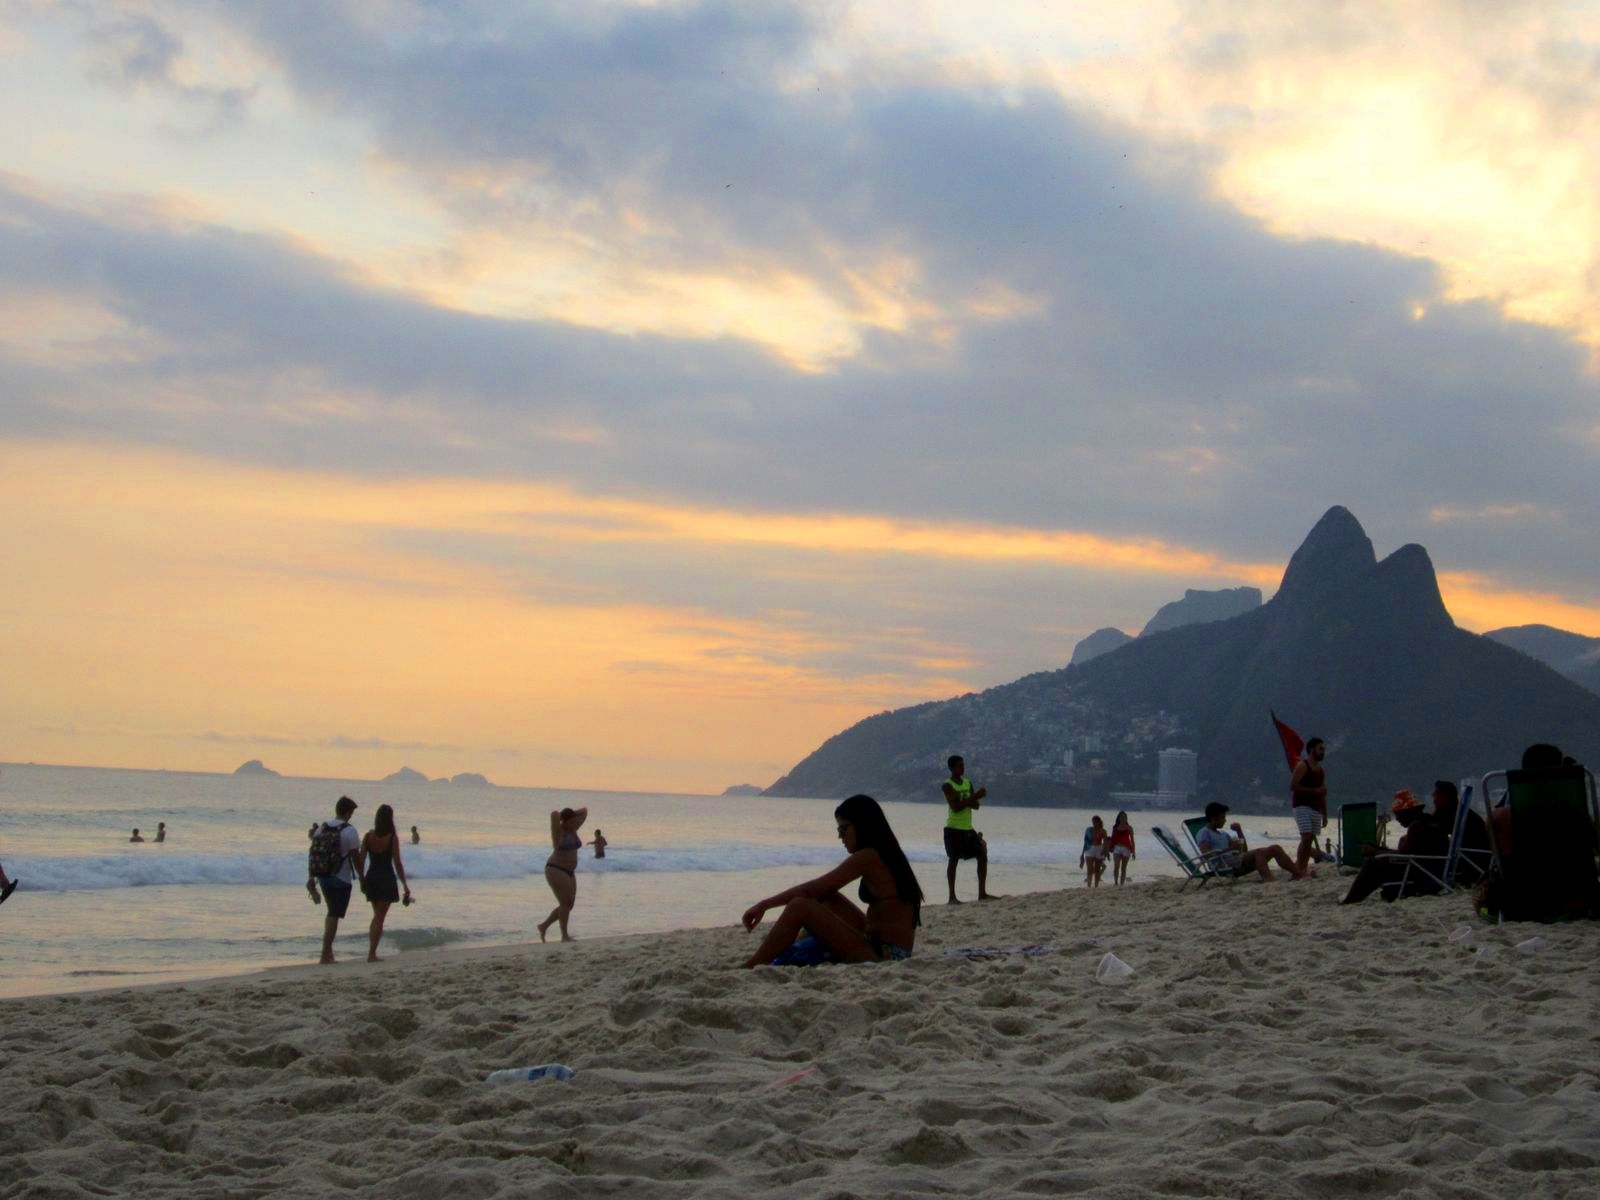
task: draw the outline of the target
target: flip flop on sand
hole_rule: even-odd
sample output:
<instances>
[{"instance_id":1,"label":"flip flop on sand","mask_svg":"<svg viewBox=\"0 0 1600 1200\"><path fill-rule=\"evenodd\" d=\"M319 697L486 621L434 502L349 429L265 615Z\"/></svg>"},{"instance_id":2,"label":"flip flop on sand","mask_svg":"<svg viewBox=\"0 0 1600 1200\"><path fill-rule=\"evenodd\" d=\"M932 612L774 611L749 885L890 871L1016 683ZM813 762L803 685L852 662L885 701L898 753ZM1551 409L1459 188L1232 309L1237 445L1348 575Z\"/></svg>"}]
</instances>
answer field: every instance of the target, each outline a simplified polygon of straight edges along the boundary
<instances>
[{"instance_id":1,"label":"flip flop on sand","mask_svg":"<svg viewBox=\"0 0 1600 1200\"><path fill-rule=\"evenodd\" d=\"M13 891L17 888L19 881L14 879L0 890L0 903L4 903L5 900L9 898Z\"/></svg>"}]
</instances>

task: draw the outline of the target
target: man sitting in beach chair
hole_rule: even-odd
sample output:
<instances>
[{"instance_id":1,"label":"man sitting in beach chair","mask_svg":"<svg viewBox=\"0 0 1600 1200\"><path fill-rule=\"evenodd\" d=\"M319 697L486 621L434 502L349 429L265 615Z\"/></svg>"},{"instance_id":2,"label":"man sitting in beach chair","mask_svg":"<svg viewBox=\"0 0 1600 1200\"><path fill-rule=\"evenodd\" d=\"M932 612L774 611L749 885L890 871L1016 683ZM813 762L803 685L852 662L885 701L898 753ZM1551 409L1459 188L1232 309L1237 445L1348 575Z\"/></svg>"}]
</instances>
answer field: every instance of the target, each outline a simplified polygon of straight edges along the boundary
<instances>
[{"instance_id":1,"label":"man sitting in beach chair","mask_svg":"<svg viewBox=\"0 0 1600 1200\"><path fill-rule=\"evenodd\" d=\"M1249 848L1242 827L1236 822L1228 829L1224 828L1228 807L1215 801L1208 804L1205 811L1206 825L1196 836L1196 844L1204 861L1219 873L1240 877L1255 873L1268 882L1275 878L1271 867L1273 863L1285 869L1293 879L1305 878L1311 873L1309 867L1302 873L1283 849L1276 844L1256 849Z\"/></svg>"},{"instance_id":2,"label":"man sitting in beach chair","mask_svg":"<svg viewBox=\"0 0 1600 1200\"><path fill-rule=\"evenodd\" d=\"M1406 895L1435 894L1441 890L1439 882L1427 872L1417 872L1415 878L1408 877L1408 857L1443 860L1449 852L1449 833L1424 811L1422 803L1409 788L1396 793L1391 806L1391 818L1405 830L1393 853L1377 853L1370 856L1362 867L1341 904L1358 903L1380 888L1385 900L1394 900L1403 890Z\"/></svg>"}]
</instances>

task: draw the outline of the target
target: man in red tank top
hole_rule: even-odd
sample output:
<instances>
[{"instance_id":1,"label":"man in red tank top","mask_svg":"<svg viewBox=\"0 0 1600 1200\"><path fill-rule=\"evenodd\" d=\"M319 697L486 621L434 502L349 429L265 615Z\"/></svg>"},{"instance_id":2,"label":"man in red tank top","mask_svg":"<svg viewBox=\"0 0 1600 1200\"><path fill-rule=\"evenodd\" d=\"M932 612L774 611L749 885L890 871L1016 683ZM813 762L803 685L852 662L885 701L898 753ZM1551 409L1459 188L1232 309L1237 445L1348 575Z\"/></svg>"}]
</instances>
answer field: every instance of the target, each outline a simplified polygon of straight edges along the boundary
<instances>
[{"instance_id":1,"label":"man in red tank top","mask_svg":"<svg viewBox=\"0 0 1600 1200\"><path fill-rule=\"evenodd\" d=\"M1292 810L1300 836L1296 859L1297 870L1302 874L1314 856L1318 837L1326 823L1326 804L1327 792L1325 771L1322 765L1327 749L1322 738L1313 736L1305 745L1305 755L1295 767L1291 780L1291 796Z\"/></svg>"}]
</instances>

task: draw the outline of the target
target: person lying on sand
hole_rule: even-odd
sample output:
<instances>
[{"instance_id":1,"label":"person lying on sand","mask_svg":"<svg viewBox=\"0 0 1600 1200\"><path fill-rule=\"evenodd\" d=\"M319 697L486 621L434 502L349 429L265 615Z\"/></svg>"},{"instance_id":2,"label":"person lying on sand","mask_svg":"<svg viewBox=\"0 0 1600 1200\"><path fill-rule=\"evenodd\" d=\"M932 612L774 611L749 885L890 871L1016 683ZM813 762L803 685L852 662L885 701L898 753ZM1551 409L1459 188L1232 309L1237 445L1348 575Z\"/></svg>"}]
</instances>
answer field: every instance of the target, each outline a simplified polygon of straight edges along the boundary
<instances>
[{"instance_id":1,"label":"person lying on sand","mask_svg":"<svg viewBox=\"0 0 1600 1200\"><path fill-rule=\"evenodd\" d=\"M840 804L835 811L838 833L848 857L824 875L757 902L743 914L742 924L752 932L767 910L781 907L783 912L744 966L750 968L766 964L787 965L789 952L804 930L819 944L820 956L810 961L862 962L906 959L912 952L924 895L904 853L877 801L859 793ZM864 913L839 892L859 879L858 896L867 907Z\"/></svg>"},{"instance_id":2,"label":"person lying on sand","mask_svg":"<svg viewBox=\"0 0 1600 1200\"><path fill-rule=\"evenodd\" d=\"M1204 811L1208 824L1196 838L1197 846L1205 860L1216 869L1240 877L1256 872L1263 880L1270 881L1275 878L1270 866L1274 863L1287 871L1292 879L1303 879L1313 873L1308 867L1303 873L1281 847L1276 844L1256 849L1249 848L1240 825L1236 822L1231 825L1232 832L1223 828L1229 808L1218 802L1210 802Z\"/></svg>"}]
</instances>

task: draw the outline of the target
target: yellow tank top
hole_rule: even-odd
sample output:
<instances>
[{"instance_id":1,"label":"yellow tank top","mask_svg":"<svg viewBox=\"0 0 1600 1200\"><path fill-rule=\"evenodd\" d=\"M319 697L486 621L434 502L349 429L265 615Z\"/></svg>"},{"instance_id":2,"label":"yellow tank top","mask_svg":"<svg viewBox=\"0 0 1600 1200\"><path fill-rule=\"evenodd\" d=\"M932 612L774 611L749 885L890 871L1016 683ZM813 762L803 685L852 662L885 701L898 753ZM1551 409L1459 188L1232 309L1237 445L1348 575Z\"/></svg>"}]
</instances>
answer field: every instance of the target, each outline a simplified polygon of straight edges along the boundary
<instances>
[{"instance_id":1,"label":"yellow tank top","mask_svg":"<svg viewBox=\"0 0 1600 1200\"><path fill-rule=\"evenodd\" d=\"M970 831L972 827L972 809L964 808L958 811L953 809L949 811L946 828ZM964 777L958 782L952 778L945 782L961 799L970 799L973 789L971 778Z\"/></svg>"}]
</instances>

